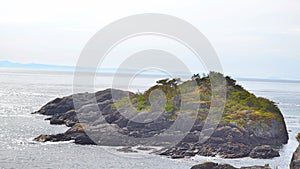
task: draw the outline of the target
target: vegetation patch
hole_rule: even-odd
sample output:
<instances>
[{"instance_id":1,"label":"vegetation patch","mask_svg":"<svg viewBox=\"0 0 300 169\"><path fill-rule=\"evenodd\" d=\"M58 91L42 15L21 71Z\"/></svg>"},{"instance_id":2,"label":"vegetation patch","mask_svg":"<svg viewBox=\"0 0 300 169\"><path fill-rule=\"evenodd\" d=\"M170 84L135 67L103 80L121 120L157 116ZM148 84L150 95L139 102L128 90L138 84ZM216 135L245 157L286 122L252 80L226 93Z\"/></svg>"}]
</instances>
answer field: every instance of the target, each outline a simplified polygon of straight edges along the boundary
<instances>
[{"instance_id":1,"label":"vegetation patch","mask_svg":"<svg viewBox=\"0 0 300 169\"><path fill-rule=\"evenodd\" d=\"M124 98L115 103L114 106L118 108L125 106L133 105L138 112L145 110L146 111L151 112L151 105L149 97L153 91L158 90L162 91L164 94L164 113L171 114L174 119L176 119L176 115L183 113L192 113L193 118L197 118L202 121L205 121L210 108L212 95L211 84L211 77L218 78L224 78L226 81L226 99L225 108L222 117L222 122L227 123L235 123L241 127L245 125L257 124L257 122L262 122L270 125L272 119L281 120L281 115L280 111L275 103L265 98L257 97L243 88L243 87L237 84L235 80L227 76L225 77L221 73L211 72L207 75L202 75L196 74L192 76L190 80L183 82L179 79L164 79L157 81L157 84L151 87L143 93L136 93L132 98ZM181 103L189 104L181 108ZM218 95L214 97L218 100Z\"/></svg>"}]
</instances>

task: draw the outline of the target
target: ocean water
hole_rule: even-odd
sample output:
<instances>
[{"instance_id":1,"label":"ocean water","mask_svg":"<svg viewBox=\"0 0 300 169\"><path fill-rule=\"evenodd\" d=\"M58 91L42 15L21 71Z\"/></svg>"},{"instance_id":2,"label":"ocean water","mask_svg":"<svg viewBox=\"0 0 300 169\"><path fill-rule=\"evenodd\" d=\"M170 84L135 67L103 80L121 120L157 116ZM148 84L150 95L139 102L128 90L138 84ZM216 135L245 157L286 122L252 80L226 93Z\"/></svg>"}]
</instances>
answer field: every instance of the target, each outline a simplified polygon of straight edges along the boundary
<instances>
[{"instance_id":1,"label":"ocean water","mask_svg":"<svg viewBox=\"0 0 300 169\"><path fill-rule=\"evenodd\" d=\"M0 157L0 168L65 168L110 168L123 169L136 168L151 169L155 168L188 169L193 165L207 161L221 162L231 164L237 167L257 164L262 165L267 163L274 168L287 169L293 152L296 148L298 144L295 138L296 133L300 131L300 85L296 83L284 83L244 81L240 82L244 87L259 96L268 98L276 102L284 115L289 132L290 140L280 151L281 156L270 160L260 160L247 158L235 159L222 159L215 157L202 157L198 156L186 159L173 160L166 157L154 155L146 153L130 154L118 153L114 147L88 146L77 145L71 142L49 143L32 142L33 138L41 134L58 133L65 132L68 128L64 126L53 125L49 125L49 121L45 121L46 116L29 114L37 110L46 103L54 98L72 94L72 87L73 75L70 73L52 73L13 71L8 71L0 70ZM97 86L101 89L108 86ZM87 88L82 88L83 91Z\"/></svg>"}]
</instances>

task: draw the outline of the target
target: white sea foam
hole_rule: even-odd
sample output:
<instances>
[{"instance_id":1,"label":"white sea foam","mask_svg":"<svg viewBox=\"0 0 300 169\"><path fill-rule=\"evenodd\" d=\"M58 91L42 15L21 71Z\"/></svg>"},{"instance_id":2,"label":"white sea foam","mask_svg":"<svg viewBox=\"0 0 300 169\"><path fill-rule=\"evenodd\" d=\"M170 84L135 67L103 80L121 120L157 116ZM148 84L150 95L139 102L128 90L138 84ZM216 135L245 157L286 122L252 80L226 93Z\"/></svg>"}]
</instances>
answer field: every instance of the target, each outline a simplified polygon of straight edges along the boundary
<instances>
[{"instance_id":1,"label":"white sea foam","mask_svg":"<svg viewBox=\"0 0 300 169\"><path fill-rule=\"evenodd\" d=\"M50 142L50 141L42 143L42 144L49 145L62 144L67 144L76 142L73 140L69 140L71 141L62 141L54 142Z\"/></svg>"}]
</instances>

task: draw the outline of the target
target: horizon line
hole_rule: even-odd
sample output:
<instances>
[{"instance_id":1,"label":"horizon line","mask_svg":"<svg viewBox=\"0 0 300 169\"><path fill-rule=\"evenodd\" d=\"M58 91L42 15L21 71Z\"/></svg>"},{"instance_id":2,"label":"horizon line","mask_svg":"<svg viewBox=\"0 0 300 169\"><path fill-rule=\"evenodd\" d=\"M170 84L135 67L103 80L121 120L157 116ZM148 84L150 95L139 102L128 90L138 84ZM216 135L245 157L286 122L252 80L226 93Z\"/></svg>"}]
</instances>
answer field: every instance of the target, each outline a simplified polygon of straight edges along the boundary
<instances>
[{"instance_id":1,"label":"horizon line","mask_svg":"<svg viewBox=\"0 0 300 169\"><path fill-rule=\"evenodd\" d=\"M60 65L47 64L33 63L25 63L13 62L6 60L0 60L0 68L0 73L20 73L18 72L14 72L11 70L25 70L28 72L26 73L35 74L44 74L48 73L51 74L51 73L55 75L55 74L68 73L72 74L76 71L76 66ZM245 77L229 75L224 73L225 76L233 77L234 78L241 81L250 81L271 82L277 82L296 83L300 83L300 79L290 79L274 78L252 77ZM109 76L114 74L115 72L112 70L118 70L118 68L102 68L101 67L101 71L105 71L100 73L98 68L96 74L101 74L105 76ZM145 74L145 76L160 77L162 77L162 74L151 74L147 73L149 74ZM82 67L83 73L93 73L95 72L90 72L91 68L83 68ZM124 71L136 71L133 69L121 69ZM4 68L8 68L7 71L12 71L10 72L5 72L1 71ZM123 75L129 74L128 72L124 72ZM36 71L44 71L42 72L34 72ZM193 72L196 73L203 73L201 72ZM181 72L176 72L179 73Z\"/></svg>"}]
</instances>

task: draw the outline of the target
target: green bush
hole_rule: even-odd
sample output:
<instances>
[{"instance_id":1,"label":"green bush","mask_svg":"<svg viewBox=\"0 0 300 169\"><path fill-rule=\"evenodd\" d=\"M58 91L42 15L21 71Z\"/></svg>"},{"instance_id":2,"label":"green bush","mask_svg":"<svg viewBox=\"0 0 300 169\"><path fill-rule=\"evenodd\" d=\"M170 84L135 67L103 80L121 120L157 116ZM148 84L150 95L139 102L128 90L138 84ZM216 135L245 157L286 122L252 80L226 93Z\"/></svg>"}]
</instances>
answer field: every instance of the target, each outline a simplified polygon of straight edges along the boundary
<instances>
[{"instance_id":1,"label":"green bush","mask_svg":"<svg viewBox=\"0 0 300 169\"><path fill-rule=\"evenodd\" d=\"M114 104L115 107L126 106L132 103L136 107L137 111L148 110L150 109L149 95L155 90L160 90L164 92L166 97L166 103L164 107L165 112L173 115L174 116L180 110L180 102L199 104L207 104L208 106L200 109L197 116L201 120L206 120L206 115L209 110L212 95L210 77L212 77L222 82L222 74L214 72L212 72L207 75L200 76L199 74L195 74L192 79L181 83L179 79L164 79L157 81L157 84L153 86L143 93L136 94L131 98L131 102L127 99L123 99ZM235 122L239 125L242 126L246 124L251 120L267 122L268 120L279 117L280 111L274 102L267 99L258 97L244 89L244 88L236 83L236 81L227 76L225 78L227 85L227 97L222 122ZM192 110L183 110L186 112L196 112ZM244 113L244 111L249 111L252 113ZM217 88L222 86L223 85L217 86ZM180 94L184 92L184 95Z\"/></svg>"},{"instance_id":2,"label":"green bush","mask_svg":"<svg viewBox=\"0 0 300 169\"><path fill-rule=\"evenodd\" d=\"M166 103L165 106L165 112L173 114L171 113L174 113L175 109L174 105L170 103Z\"/></svg>"}]
</instances>

